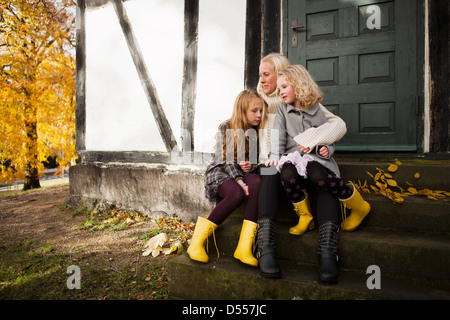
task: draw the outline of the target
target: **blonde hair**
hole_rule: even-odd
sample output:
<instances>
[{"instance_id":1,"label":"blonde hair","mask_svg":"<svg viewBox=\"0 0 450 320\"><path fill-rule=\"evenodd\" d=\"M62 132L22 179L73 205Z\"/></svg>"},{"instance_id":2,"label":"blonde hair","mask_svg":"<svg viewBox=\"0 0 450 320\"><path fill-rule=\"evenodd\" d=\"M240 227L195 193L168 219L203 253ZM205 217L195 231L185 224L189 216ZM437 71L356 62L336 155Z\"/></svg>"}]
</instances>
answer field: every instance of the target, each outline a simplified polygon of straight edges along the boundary
<instances>
[{"instance_id":1,"label":"blonde hair","mask_svg":"<svg viewBox=\"0 0 450 320\"><path fill-rule=\"evenodd\" d=\"M260 99L263 104L263 109L261 122L259 124L255 129L257 134L259 133L259 129L264 128L265 124L267 120L267 104L258 93L254 90L247 89L239 93L235 100L233 110L232 117L229 119L230 129L232 129L236 132L237 130L242 129L245 134L249 128L250 129L254 127L247 122L246 114L249 107L250 101L253 99ZM238 148L240 144L242 139L238 139L238 135L234 134L234 150L239 150ZM247 158L249 151L249 139L247 135L245 137L245 153ZM225 143L226 139L224 137L223 150L223 158L225 161L226 157L227 148Z\"/></svg>"},{"instance_id":2,"label":"blonde hair","mask_svg":"<svg viewBox=\"0 0 450 320\"><path fill-rule=\"evenodd\" d=\"M292 65L287 68L283 70L278 73L278 77L284 76L288 82L293 87L296 97L299 101L302 108L309 108L314 105L314 104L323 100L323 94L319 88L317 84L313 79L308 71L303 66L299 65Z\"/></svg>"},{"instance_id":3,"label":"blonde hair","mask_svg":"<svg viewBox=\"0 0 450 320\"><path fill-rule=\"evenodd\" d=\"M277 74L291 65L290 61L287 57L280 53L277 53L273 52L275 53L270 53L265 56L261 59L260 64L264 62L271 62L274 68L275 74ZM258 86L260 87L261 83L259 81ZM261 89L261 87L260 89L259 87L259 92Z\"/></svg>"},{"instance_id":4,"label":"blonde hair","mask_svg":"<svg viewBox=\"0 0 450 320\"><path fill-rule=\"evenodd\" d=\"M271 62L274 66L275 73L277 74L291 65L290 61L287 57L280 53L269 53L269 54L265 56L261 59L261 63L264 62Z\"/></svg>"}]
</instances>

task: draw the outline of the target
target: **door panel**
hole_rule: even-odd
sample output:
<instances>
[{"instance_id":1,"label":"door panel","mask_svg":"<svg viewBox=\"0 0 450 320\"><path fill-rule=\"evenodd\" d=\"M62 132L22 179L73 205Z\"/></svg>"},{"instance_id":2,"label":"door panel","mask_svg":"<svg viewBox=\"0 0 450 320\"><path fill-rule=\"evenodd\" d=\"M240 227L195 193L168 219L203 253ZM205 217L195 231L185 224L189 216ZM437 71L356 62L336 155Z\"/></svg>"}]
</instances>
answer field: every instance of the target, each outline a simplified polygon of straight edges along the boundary
<instances>
[{"instance_id":1,"label":"door panel","mask_svg":"<svg viewBox=\"0 0 450 320\"><path fill-rule=\"evenodd\" d=\"M347 123L348 131L345 137L336 145L340 150L413 151L417 149L416 134L417 82L416 21L417 1L400 0L390 1L364 0L284 0L284 51L293 64L302 64L307 68L320 87L324 94L323 104L332 112L339 115ZM292 26L304 26L293 29Z\"/></svg>"}]
</instances>

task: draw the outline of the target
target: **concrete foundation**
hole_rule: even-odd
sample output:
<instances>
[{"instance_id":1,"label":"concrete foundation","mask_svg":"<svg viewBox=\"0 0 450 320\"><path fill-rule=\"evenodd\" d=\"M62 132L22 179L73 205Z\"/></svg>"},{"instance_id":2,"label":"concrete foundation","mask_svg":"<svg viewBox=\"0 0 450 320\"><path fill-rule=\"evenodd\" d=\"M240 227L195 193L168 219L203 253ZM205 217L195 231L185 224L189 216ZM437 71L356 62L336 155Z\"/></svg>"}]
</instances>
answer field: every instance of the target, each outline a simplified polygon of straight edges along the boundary
<instances>
[{"instance_id":1,"label":"concrete foundation","mask_svg":"<svg viewBox=\"0 0 450 320\"><path fill-rule=\"evenodd\" d=\"M173 216L185 221L195 221L199 215L203 216L210 213L214 205L207 200L204 194L204 174L205 168L200 166L174 166L163 164L79 164L70 168L69 176L70 180L70 196L66 203L81 203L85 206L113 205L122 209L133 210L143 213L149 216Z\"/></svg>"}]
</instances>

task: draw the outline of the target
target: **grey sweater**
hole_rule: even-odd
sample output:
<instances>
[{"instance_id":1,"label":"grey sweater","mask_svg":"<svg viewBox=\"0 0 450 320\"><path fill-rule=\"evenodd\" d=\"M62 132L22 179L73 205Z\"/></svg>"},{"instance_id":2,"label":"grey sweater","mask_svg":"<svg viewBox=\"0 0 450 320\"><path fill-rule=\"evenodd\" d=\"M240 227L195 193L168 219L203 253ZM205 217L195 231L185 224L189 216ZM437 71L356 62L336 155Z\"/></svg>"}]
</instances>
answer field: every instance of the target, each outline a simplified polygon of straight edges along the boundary
<instances>
[{"instance_id":1,"label":"grey sweater","mask_svg":"<svg viewBox=\"0 0 450 320\"><path fill-rule=\"evenodd\" d=\"M270 159L279 159L281 155L291 153L297 151L301 154L303 154L298 147L297 143L294 139L309 129L319 127L328 121L325 115L322 111L319 103L314 104L311 108L302 110L294 107L283 102L278 108L273 129L278 130L279 143L278 147L272 143ZM322 143L317 145L314 150L312 150L310 154L314 159L335 173L340 177L340 172L338 166L332 156L334 152L334 141L330 141L330 140L326 133L321 139ZM330 157L327 159L323 157L319 154L319 149L326 144L330 152Z\"/></svg>"}]
</instances>

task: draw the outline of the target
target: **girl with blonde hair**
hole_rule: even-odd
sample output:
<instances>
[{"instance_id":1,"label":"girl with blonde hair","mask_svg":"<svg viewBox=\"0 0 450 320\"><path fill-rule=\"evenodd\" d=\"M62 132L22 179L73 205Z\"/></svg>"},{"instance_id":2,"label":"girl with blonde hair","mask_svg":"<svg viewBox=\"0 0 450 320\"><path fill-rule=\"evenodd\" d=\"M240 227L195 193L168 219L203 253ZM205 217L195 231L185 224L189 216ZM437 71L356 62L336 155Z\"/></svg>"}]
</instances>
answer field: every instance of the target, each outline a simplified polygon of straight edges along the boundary
<instances>
[{"instance_id":1,"label":"girl with blonde hair","mask_svg":"<svg viewBox=\"0 0 450 320\"><path fill-rule=\"evenodd\" d=\"M315 218L319 226L319 244L318 249L319 271L319 280L328 283L334 283L338 282L337 255L337 242L340 229L340 201L352 210L350 217L342 222L342 229L349 231L354 230L359 225L370 210L370 205L362 199L356 188L345 184L341 178L338 166L333 158L335 138L319 127L328 121L320 107L323 96L318 86L304 67L300 65L293 65L278 73L277 87L284 102L279 106L273 127L279 131L279 152L271 154L271 163L275 165L280 172L281 182L300 217L298 224L289 231L293 234L300 235L313 228ZM317 213L314 219L307 199L308 193L314 193L322 196L317 203ZM313 148L303 145L303 141L307 141L313 138L319 142Z\"/></svg>"},{"instance_id":2,"label":"girl with blonde hair","mask_svg":"<svg viewBox=\"0 0 450 320\"><path fill-rule=\"evenodd\" d=\"M187 251L191 259L201 262L207 263L209 258L205 250L205 243L207 239L222 222L247 198L247 202L239 242L234 254L235 258L250 266L258 266L258 261L253 255L252 248L254 244L258 211L258 199L260 183L260 177L256 172L258 167L257 160L258 131L265 122L267 106L255 90L244 90L236 98L231 118L220 124L217 136L213 160L206 169L205 178L205 191L207 199L217 204L207 218L199 217L196 224L190 246ZM251 166L250 170L243 171L238 162L249 162Z\"/></svg>"}]
</instances>

